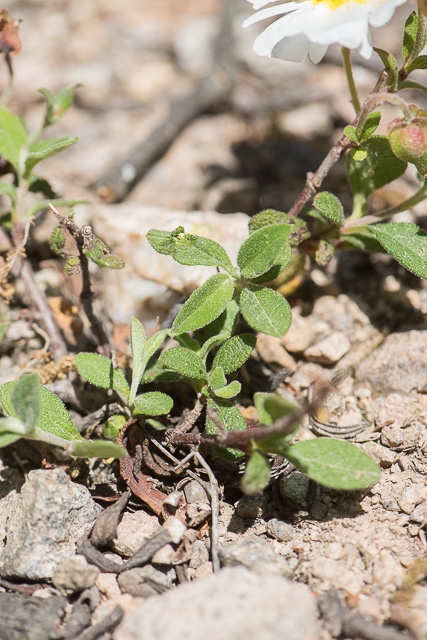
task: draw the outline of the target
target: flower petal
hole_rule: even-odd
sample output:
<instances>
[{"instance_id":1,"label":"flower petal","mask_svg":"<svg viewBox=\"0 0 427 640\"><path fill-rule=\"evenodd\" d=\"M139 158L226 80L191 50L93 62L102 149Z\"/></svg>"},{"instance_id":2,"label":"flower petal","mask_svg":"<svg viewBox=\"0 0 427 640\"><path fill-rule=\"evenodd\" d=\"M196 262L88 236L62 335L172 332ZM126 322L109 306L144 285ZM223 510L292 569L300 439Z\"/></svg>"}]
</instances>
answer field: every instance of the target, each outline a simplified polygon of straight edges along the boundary
<instances>
[{"instance_id":1,"label":"flower petal","mask_svg":"<svg viewBox=\"0 0 427 640\"><path fill-rule=\"evenodd\" d=\"M295 2L286 2L267 9L265 9L251 16L244 21L242 26L246 27L251 25L262 20L286 13L300 7L303 3ZM309 2L305 2L304 4L312 4Z\"/></svg>"}]
</instances>

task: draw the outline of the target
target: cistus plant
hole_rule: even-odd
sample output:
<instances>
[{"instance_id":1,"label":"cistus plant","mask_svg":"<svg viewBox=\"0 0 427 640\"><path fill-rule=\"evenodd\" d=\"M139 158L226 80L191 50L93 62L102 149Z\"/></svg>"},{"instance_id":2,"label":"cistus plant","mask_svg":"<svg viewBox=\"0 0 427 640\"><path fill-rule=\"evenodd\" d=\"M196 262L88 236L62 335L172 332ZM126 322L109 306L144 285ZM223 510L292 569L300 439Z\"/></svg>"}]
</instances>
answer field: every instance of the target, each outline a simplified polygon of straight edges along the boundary
<instances>
[{"instance_id":1,"label":"cistus plant","mask_svg":"<svg viewBox=\"0 0 427 640\"><path fill-rule=\"evenodd\" d=\"M249 429L236 403L243 384L236 378L256 345L256 331L280 338L288 331L292 320L291 307L282 294L286 286L311 260L326 266L338 251L345 249L387 252L414 274L427 279L427 236L415 223L383 222L421 202L427 196L426 173L426 111L415 104L408 104L399 93L407 88L427 93L427 88L409 77L414 71L427 68L427 56L422 54L427 38L422 8L410 14L405 24L401 67L392 53L372 47L370 28L384 25L405 0L305 0L301 2L274 3L267 0L251 0L256 12L244 25L279 16L255 41L255 50L260 54L301 62L308 54L313 62L319 62L330 44L339 43L343 48L343 62L356 115L318 169L308 176L304 189L289 211L264 210L250 219L249 236L240 248L235 266L218 242L187 233L181 226L173 231L149 230L148 242L158 252L190 267L201 265L215 267L218 271L187 299L169 329L163 329L147 340L142 324L133 317L130 330L132 361L130 381L112 358L94 353L81 353L76 356L77 370L86 381L107 390L121 408L104 432L113 440L121 429L140 416L158 431L165 430L164 446L208 445L212 454L238 461L247 458L241 489L250 495L259 492L270 482L270 454L280 454L319 483L338 489L359 489L376 483L381 475L378 466L352 443L326 438L292 442L303 416L320 407L326 386L311 403L300 408L276 394L255 393L253 401L259 416L259 426ZM60 433L61 424L51 419L54 394L37 384L33 375L1 387L1 398L7 417L0 422L0 447L21 437L41 439L56 444L65 439L70 451L101 452L99 443L82 443L79 435L69 424L66 436ZM28 135L21 122L7 114L16 140L6 154L16 185L30 185L36 151L47 154L75 142L42 143L37 134ZM420 186L412 197L392 208L371 213L370 206L371 195L403 174L410 163L418 170ZM367 59L375 50L385 67L372 92L361 103L352 75L350 49L357 49ZM196 395L196 404L181 424L172 427L167 418L175 398L160 391L141 391L141 386L166 382L188 382ZM319 189L333 164L345 155L354 204L347 212L336 195ZM54 212L60 224L51 241L58 254L73 260L65 251L64 228L79 238L81 251L94 249L95 256L103 260L103 244L93 237L88 244L71 219ZM382 117L381 106L387 102L400 109L402 115L389 124L387 135L376 134ZM44 127L48 126L58 97L45 93L48 102ZM123 448L111 441L104 446L120 447L107 455L126 455ZM15 184L3 188L14 204ZM242 333L235 333L243 320L247 326ZM166 338L175 340L173 346L163 344ZM66 420L63 407L57 411ZM110 266L118 266L114 256Z\"/></svg>"}]
</instances>

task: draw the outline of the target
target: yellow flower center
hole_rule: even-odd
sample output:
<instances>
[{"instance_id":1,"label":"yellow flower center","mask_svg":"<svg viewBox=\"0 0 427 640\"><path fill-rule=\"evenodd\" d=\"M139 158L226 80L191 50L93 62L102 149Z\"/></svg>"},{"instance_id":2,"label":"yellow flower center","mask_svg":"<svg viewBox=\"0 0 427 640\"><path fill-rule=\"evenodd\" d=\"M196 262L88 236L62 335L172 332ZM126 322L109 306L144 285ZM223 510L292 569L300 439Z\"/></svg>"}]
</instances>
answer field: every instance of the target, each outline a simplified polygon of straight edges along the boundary
<instances>
[{"instance_id":1,"label":"yellow flower center","mask_svg":"<svg viewBox=\"0 0 427 640\"><path fill-rule=\"evenodd\" d=\"M330 10L334 11L350 3L350 1L355 2L359 4L366 4L370 1L368 0L312 0L313 5L314 4L318 4L323 3L327 5Z\"/></svg>"}]
</instances>

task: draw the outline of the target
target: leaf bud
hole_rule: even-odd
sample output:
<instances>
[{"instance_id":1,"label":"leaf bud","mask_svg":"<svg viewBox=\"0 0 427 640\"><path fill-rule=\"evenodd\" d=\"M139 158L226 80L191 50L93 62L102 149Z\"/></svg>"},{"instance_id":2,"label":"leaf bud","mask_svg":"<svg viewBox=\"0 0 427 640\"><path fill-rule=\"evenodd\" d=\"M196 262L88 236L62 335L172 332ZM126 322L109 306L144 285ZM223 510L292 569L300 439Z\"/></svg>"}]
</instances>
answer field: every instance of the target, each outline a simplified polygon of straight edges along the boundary
<instances>
[{"instance_id":1,"label":"leaf bud","mask_svg":"<svg viewBox=\"0 0 427 640\"><path fill-rule=\"evenodd\" d=\"M390 123L388 130L389 140L392 151L399 159L414 164L421 175L427 176L427 111L416 108L415 105L410 105L410 110L414 115L411 121L406 121L402 119L397 119Z\"/></svg>"}]
</instances>

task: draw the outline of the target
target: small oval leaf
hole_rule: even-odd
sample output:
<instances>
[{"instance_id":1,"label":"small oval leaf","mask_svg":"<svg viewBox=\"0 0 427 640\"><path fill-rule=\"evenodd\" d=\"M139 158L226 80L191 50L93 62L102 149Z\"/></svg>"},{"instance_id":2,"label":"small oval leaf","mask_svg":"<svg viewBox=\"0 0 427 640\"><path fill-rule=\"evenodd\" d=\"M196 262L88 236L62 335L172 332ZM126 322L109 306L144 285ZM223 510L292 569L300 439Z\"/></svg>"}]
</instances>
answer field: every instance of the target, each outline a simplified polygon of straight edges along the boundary
<instances>
[{"instance_id":1,"label":"small oval leaf","mask_svg":"<svg viewBox=\"0 0 427 640\"><path fill-rule=\"evenodd\" d=\"M371 228L377 239L387 252L395 258L399 264L403 266L409 271L422 278L427 280L427 234L414 224L401 222L402 223L389 223L372 226Z\"/></svg>"},{"instance_id":2,"label":"small oval leaf","mask_svg":"<svg viewBox=\"0 0 427 640\"><path fill-rule=\"evenodd\" d=\"M88 382L105 389L114 389L123 393L128 399L129 395L129 387L127 383L122 370L118 369L114 369L112 361L106 357L99 354L89 353L82 352L76 355L75 359L77 370Z\"/></svg>"},{"instance_id":3,"label":"small oval leaf","mask_svg":"<svg viewBox=\"0 0 427 640\"><path fill-rule=\"evenodd\" d=\"M256 345L256 337L251 334L241 334L228 339L220 348L215 356L212 366L212 368L221 367L225 374L228 374L238 369L247 361Z\"/></svg>"},{"instance_id":4,"label":"small oval leaf","mask_svg":"<svg viewBox=\"0 0 427 640\"><path fill-rule=\"evenodd\" d=\"M72 442L69 447L68 450L71 454L77 457L81 457L90 458L94 457L107 458L126 458L128 454L124 448L117 444L110 441L103 440L86 441L82 440L79 442Z\"/></svg>"},{"instance_id":5,"label":"small oval leaf","mask_svg":"<svg viewBox=\"0 0 427 640\"><path fill-rule=\"evenodd\" d=\"M249 325L254 329L263 333L277 337L283 337L288 330L292 319L290 306L286 299L280 294L274 290L253 285L243 290L240 297L240 306L242 314Z\"/></svg>"},{"instance_id":6,"label":"small oval leaf","mask_svg":"<svg viewBox=\"0 0 427 640\"><path fill-rule=\"evenodd\" d=\"M252 454L246 465L246 468L241 483L241 487L244 494L249 495L256 495L262 492L264 488L268 486L270 479L270 465L266 457L259 451L255 450Z\"/></svg>"},{"instance_id":7,"label":"small oval leaf","mask_svg":"<svg viewBox=\"0 0 427 640\"><path fill-rule=\"evenodd\" d=\"M160 360L163 365L187 377L200 380L207 380L207 374L204 362L196 353L188 349L181 347L173 347L161 353Z\"/></svg>"},{"instance_id":8,"label":"small oval leaf","mask_svg":"<svg viewBox=\"0 0 427 640\"><path fill-rule=\"evenodd\" d=\"M173 400L169 395L159 392L147 392L137 396L134 403L137 410L142 414L154 416L168 414L173 406Z\"/></svg>"},{"instance_id":9,"label":"small oval leaf","mask_svg":"<svg viewBox=\"0 0 427 640\"><path fill-rule=\"evenodd\" d=\"M344 213L342 205L338 198L331 193L326 191L317 194L313 201L313 206L326 218L339 227L343 225L344 221Z\"/></svg>"},{"instance_id":10,"label":"small oval leaf","mask_svg":"<svg viewBox=\"0 0 427 640\"><path fill-rule=\"evenodd\" d=\"M243 276L248 279L258 277L267 272L275 263L284 246L290 235L292 227L288 224L277 224L263 227L252 233L240 248L237 260L238 265Z\"/></svg>"},{"instance_id":11,"label":"small oval leaf","mask_svg":"<svg viewBox=\"0 0 427 640\"><path fill-rule=\"evenodd\" d=\"M193 293L183 306L181 310L173 323L171 331L175 335L198 329L210 323L218 317L224 310L232 297L234 290L234 284L231 278L224 274L217 274L208 279L202 286Z\"/></svg>"}]
</instances>

